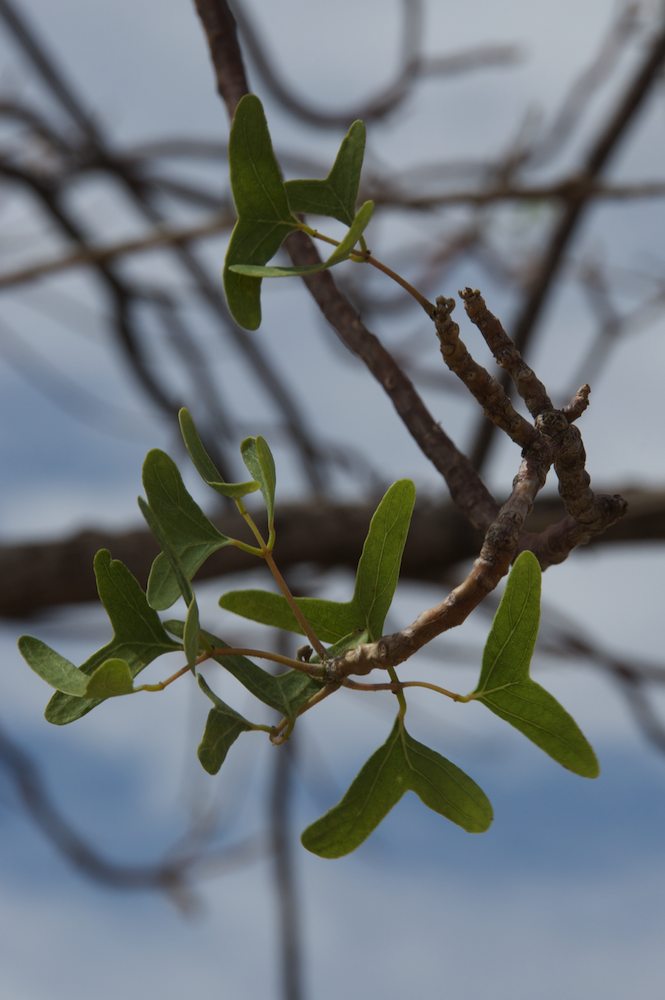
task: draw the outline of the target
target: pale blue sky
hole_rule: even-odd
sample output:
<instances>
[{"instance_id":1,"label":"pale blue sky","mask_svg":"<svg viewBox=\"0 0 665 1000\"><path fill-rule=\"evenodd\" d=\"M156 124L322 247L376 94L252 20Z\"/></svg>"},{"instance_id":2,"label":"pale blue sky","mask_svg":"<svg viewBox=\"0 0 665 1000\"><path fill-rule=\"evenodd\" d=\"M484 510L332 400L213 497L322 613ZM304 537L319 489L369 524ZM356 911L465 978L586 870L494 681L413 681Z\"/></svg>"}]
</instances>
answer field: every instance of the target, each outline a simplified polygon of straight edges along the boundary
<instances>
[{"instance_id":1,"label":"pale blue sky","mask_svg":"<svg viewBox=\"0 0 665 1000\"><path fill-rule=\"evenodd\" d=\"M665 887L662 847L665 759L646 747L613 686L576 664L537 662L538 675L566 704L598 748L603 776L593 784L567 774L479 707L413 699L413 729L475 776L494 802L496 820L488 835L469 837L407 798L356 857L324 863L300 851L309 992L311 998L432 996L463 1000L550 1000L648 995L665 972L662 945ZM0 994L14 1000L130 1000L153 993L166 1000L201 994L232 1000L276 997L273 900L265 861L203 887L205 911L188 922L157 896L108 892L73 873L16 810L12 791L0 780ZM3 320L20 340L95 396L82 421L64 413L0 361L1 466L0 533L3 538L53 534L84 523L134 524L142 457L151 446L174 447L174 434L146 403L138 402L94 309L94 288L74 274L59 286L71 309L64 321L53 314L50 282L3 297ZM228 838L265 827L262 791L275 750L260 743L255 766L240 741L218 780L204 775L193 757L206 707L183 691L111 704L63 731L40 720L47 692L22 663L13 645L24 624L5 623L0 630L4 670L2 722L44 766L60 805L84 832L116 859L148 859L181 833L191 800L212 795L239 817ZM515 68L455 79L443 90L429 82L390 122L369 127L370 159L408 164L445 155L467 157L508 145L528 108L552 109L563 82L586 64L614 6L603 1L547 3L429 2L427 48L432 54L495 39L524 46L524 59ZM91 4L78 0L24 0L23 4L111 137L123 145L171 135L224 135L228 124L213 87L207 52L191 4L180 0ZM436 486L435 477L366 375L333 349L304 292L282 284L267 293L260 342L294 384L315 383L306 401L313 427L363 448L388 479L411 475L423 490ZM288 79L322 102L352 101L385 83L400 23L395 2L251 2L248 7L265 22ZM665 359L663 320L618 349L596 387L583 427L592 471L604 485L630 480L663 484L660 381ZM655 659L662 646L662 619L652 595L662 579L662 546L650 550L581 554L546 575L544 594L551 608L573 612L602 642ZM303 731L296 832L331 804L389 729L392 707L388 696L369 705L350 699L326 705ZM662 270L662 201L639 209L618 205L589 217L581 244L606 260ZM556 297L547 314L547 335L535 355L544 377L563 392L571 357L579 356L590 329L575 292ZM640 121L614 167L617 176L657 178L663 161L662 90ZM76 607L29 628L78 662L106 638L103 614ZM132 213L118 211L98 184L86 181L76 196L81 214L103 220L108 240L142 231ZM427 391L438 418L463 444L474 412L457 397ZM308 139L256 84L266 103L278 146L306 153ZM41 95L0 33L3 82L25 98ZM18 259L11 242L29 216L19 197L4 207L1 268ZM234 358L222 346L217 375L232 400L248 397L247 381ZM492 467L492 480L507 491L517 456L502 447ZM393 612L397 624L422 608L423 593L407 586ZM421 317L405 313L380 331L388 343L417 328ZM396 234L411 235L398 219L377 226L377 239L388 260ZM422 661L423 674L439 675L447 644L442 639ZM341 136L333 129L317 136L316 156L332 156ZM30 254L56 249L32 219ZM610 94L592 104L585 136L594 135ZM270 409L252 396L248 419L269 427ZM282 495L297 491L285 455L278 469ZM487 623L472 620L468 633L479 655ZM168 281L161 258L141 262L154 279ZM222 263L224 239L206 242L206 259ZM475 668L453 664L446 675L464 684ZM205 612L213 626L217 589L206 587ZM635 47L621 65L625 77L640 50ZM472 266L454 279L475 284ZM634 364L637 345L650 362Z\"/></svg>"}]
</instances>

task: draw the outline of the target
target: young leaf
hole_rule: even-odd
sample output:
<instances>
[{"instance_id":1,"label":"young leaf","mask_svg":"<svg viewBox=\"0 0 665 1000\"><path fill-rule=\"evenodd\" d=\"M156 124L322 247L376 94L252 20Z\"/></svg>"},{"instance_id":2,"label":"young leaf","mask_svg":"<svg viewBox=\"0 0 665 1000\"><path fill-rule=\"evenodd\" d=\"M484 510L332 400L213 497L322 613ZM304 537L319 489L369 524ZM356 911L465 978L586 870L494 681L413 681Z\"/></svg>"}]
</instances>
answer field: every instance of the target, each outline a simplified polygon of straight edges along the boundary
<instances>
[{"instance_id":1,"label":"young leaf","mask_svg":"<svg viewBox=\"0 0 665 1000\"><path fill-rule=\"evenodd\" d=\"M515 561L484 649L482 668L474 699L480 701L494 713L512 725L564 767L584 777L596 777L599 772L598 762L592 748L575 722L554 697L529 677L529 669L538 631L540 610L541 574L539 563L533 553L525 550Z\"/></svg>"},{"instance_id":2,"label":"young leaf","mask_svg":"<svg viewBox=\"0 0 665 1000\"><path fill-rule=\"evenodd\" d=\"M316 214L335 218L349 226L354 217L365 146L365 127L362 121L353 122L343 140L330 173L324 180L291 180L284 184L292 213Z\"/></svg>"},{"instance_id":3,"label":"young leaf","mask_svg":"<svg viewBox=\"0 0 665 1000\"><path fill-rule=\"evenodd\" d=\"M92 655L79 667L82 674L89 676L108 659L121 659L128 663L132 678L136 677L145 667L160 655L182 648L181 644L171 638L164 629L156 612L148 605L145 595L136 579L122 562L112 559L108 550L100 550L95 556L94 567L99 597L107 612L114 631L112 640ZM81 717L99 704L104 699L75 696L57 692L46 707L45 718L55 725L65 725Z\"/></svg>"},{"instance_id":4,"label":"young leaf","mask_svg":"<svg viewBox=\"0 0 665 1000\"><path fill-rule=\"evenodd\" d=\"M238 218L229 243L224 268L224 286L230 311L238 324L248 330L257 329L261 321L260 293L261 279L237 274L229 269L234 264L264 264L273 257L287 235L299 226L298 220L291 214L281 173L274 154L266 120L260 100L253 94L243 96L237 106L230 133L229 154L231 185Z\"/></svg>"},{"instance_id":5,"label":"young leaf","mask_svg":"<svg viewBox=\"0 0 665 1000\"><path fill-rule=\"evenodd\" d=\"M269 531L272 535L274 523L274 507L276 483L276 475L274 459L267 443L262 436L246 438L241 445L241 455L244 463L254 480L258 483L265 503L268 516Z\"/></svg>"},{"instance_id":6,"label":"young leaf","mask_svg":"<svg viewBox=\"0 0 665 1000\"><path fill-rule=\"evenodd\" d=\"M102 663L89 678L86 694L87 698L102 699L134 693L133 679L129 664L124 660L117 658L111 658Z\"/></svg>"},{"instance_id":7,"label":"young leaf","mask_svg":"<svg viewBox=\"0 0 665 1000\"><path fill-rule=\"evenodd\" d=\"M388 739L364 765L340 803L304 831L301 842L307 849L322 857L335 858L350 853L360 845L408 790L414 791L427 806L470 832L483 832L492 822L492 805L477 784L466 774L445 758L412 738L397 719Z\"/></svg>"},{"instance_id":8,"label":"young leaf","mask_svg":"<svg viewBox=\"0 0 665 1000\"><path fill-rule=\"evenodd\" d=\"M149 506L157 521L162 534L189 582L209 555L232 543L232 539L221 533L209 520L187 491L177 467L171 458L162 451L155 449L149 452L143 465L143 481ZM153 563L148 584L148 601L153 608L160 610L170 607L180 595L180 589L175 572L166 555L162 552Z\"/></svg>"},{"instance_id":9,"label":"young leaf","mask_svg":"<svg viewBox=\"0 0 665 1000\"><path fill-rule=\"evenodd\" d=\"M18 639L18 647L21 654L33 671L55 690L78 698L85 696L88 685L88 677L73 664L40 640L26 635Z\"/></svg>"},{"instance_id":10,"label":"young leaf","mask_svg":"<svg viewBox=\"0 0 665 1000\"><path fill-rule=\"evenodd\" d=\"M397 585L403 552L415 500L415 487L411 480L399 480L389 488L373 515L357 569L353 600L349 602L337 602L314 598L296 598L298 604L321 640L325 642L336 642L355 630L366 631L371 642L379 639ZM257 590L230 591L221 597L219 602L222 607L251 620L298 633L302 631L284 598L271 592Z\"/></svg>"},{"instance_id":11,"label":"young leaf","mask_svg":"<svg viewBox=\"0 0 665 1000\"><path fill-rule=\"evenodd\" d=\"M205 448L199 436L189 411L184 407L179 412L179 422L182 436L186 447L192 461L200 476L206 483L220 494L233 499L240 498L259 489L259 485L255 480L239 483L226 483Z\"/></svg>"},{"instance_id":12,"label":"young leaf","mask_svg":"<svg viewBox=\"0 0 665 1000\"><path fill-rule=\"evenodd\" d=\"M218 773L227 755L229 749L242 732L251 731L253 726L238 713L225 703L212 691L203 678L199 676L198 681L200 687L215 706L210 712L208 716L203 736L197 751L198 758L204 769L211 775Z\"/></svg>"},{"instance_id":13,"label":"young leaf","mask_svg":"<svg viewBox=\"0 0 665 1000\"><path fill-rule=\"evenodd\" d=\"M339 262L346 259L353 250L368 224L374 211L374 202L370 201L366 201L361 206L355 216L348 231L325 263L328 268Z\"/></svg>"},{"instance_id":14,"label":"young leaf","mask_svg":"<svg viewBox=\"0 0 665 1000\"><path fill-rule=\"evenodd\" d=\"M281 674L274 675L261 668L246 657L234 655L226 656L220 650L229 646L224 640L202 629L200 635L205 649L216 649L211 657L235 678L260 701L291 719L295 715L299 707L321 688L321 684L303 672L295 670L289 670ZM179 636L183 634L183 622L170 621L166 623L170 631Z\"/></svg>"},{"instance_id":15,"label":"young leaf","mask_svg":"<svg viewBox=\"0 0 665 1000\"><path fill-rule=\"evenodd\" d=\"M354 219L346 235L327 259L318 264L288 267L242 264L232 265L231 270L235 273L242 275L264 278L275 278L299 276L320 272L348 259L369 222L375 205L372 201L367 201L362 205Z\"/></svg>"}]
</instances>

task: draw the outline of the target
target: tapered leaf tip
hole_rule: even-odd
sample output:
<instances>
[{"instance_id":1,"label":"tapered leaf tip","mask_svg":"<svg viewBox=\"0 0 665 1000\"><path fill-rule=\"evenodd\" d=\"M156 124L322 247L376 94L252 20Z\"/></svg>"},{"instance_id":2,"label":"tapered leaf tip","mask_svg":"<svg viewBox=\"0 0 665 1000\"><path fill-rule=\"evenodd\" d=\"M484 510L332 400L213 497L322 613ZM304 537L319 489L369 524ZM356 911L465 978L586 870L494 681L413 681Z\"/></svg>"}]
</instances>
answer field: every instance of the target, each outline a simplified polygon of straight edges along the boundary
<instances>
[{"instance_id":1,"label":"tapered leaf tip","mask_svg":"<svg viewBox=\"0 0 665 1000\"><path fill-rule=\"evenodd\" d=\"M101 548L95 554L93 562L93 568L96 569L101 566L110 564L112 558L110 550L106 548Z\"/></svg>"}]
</instances>

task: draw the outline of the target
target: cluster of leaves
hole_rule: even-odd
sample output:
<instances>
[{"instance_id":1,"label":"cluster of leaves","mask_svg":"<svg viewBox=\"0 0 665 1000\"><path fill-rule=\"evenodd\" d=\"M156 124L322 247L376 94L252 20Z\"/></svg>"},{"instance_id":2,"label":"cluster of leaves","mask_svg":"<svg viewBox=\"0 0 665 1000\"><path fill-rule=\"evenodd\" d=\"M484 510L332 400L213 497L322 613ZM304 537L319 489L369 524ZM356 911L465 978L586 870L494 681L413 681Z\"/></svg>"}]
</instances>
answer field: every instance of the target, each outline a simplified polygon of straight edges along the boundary
<instances>
[{"instance_id":1,"label":"cluster of leaves","mask_svg":"<svg viewBox=\"0 0 665 1000\"><path fill-rule=\"evenodd\" d=\"M102 549L94 561L98 593L114 631L112 639L78 667L35 637L21 637L18 648L31 668L55 690L45 710L47 721L61 726L77 720L110 698L163 690L178 678L193 675L212 705L197 754L209 774L217 774L234 742L245 732L262 731L276 744L289 737L298 717L344 683L328 670L331 661L362 643L378 642L395 592L415 499L413 482L400 479L389 488L374 513L358 564L352 597L345 602L293 597L274 562L276 468L267 442L261 437L246 438L240 449L250 480L226 483L205 448L187 410L180 411L181 434L193 465L208 488L233 501L253 542L220 532L191 496L174 461L160 449L149 452L142 471L146 498L139 498L139 508L162 550L152 565L146 592L125 565ZM353 122L325 180L282 180L259 99L249 94L238 105L230 138L231 181L238 214L225 262L224 281L230 309L240 325L252 330L259 326L261 278L313 273L348 259L372 261L362 238L374 206L368 201L355 211L366 136L362 122ZM357 848L408 790L415 792L425 805L470 832L486 831L494 816L487 796L469 776L435 750L418 742L405 728L406 694L392 667L388 669L399 708L389 736L364 765L341 801L303 833L303 845L322 857L339 857ZM593 777L599 772L594 752L572 718L551 695L529 677L529 669L539 625L541 574L535 555L524 551L515 561L485 647L478 685L468 696L433 687L461 703L478 702L522 732L561 765L582 776ZM280 592L253 589L227 592L218 601L223 609L272 628L306 635L314 646L305 660L258 650L247 654L202 628L192 580L208 557L229 545L266 561ZM281 714L279 723L253 723L223 701L199 673L201 663L214 661L265 706ZM281 268L266 265L287 236L297 229L336 244L327 261L310 267ZM160 655L175 653L183 655L185 664L164 681L137 685L137 676ZM311 229L297 217L300 212L328 216L349 226L339 243ZM257 492L262 495L267 530L262 533L244 503L245 496ZM182 599L187 610L184 620L162 620L159 615ZM259 657L291 667L275 675L253 662Z\"/></svg>"},{"instance_id":2,"label":"cluster of leaves","mask_svg":"<svg viewBox=\"0 0 665 1000\"><path fill-rule=\"evenodd\" d=\"M219 598L222 608L264 625L303 634L305 622L316 636L323 653L275 675L201 627L191 580L208 557L228 545L271 563L275 539L275 466L269 447L260 436L244 440L240 450L252 480L226 484L205 449L187 410L179 414L183 439L195 467L209 488L233 500L258 545L223 533L207 517L185 487L178 468L166 453L153 449L146 458L142 474L146 497L138 503L160 546L145 593L129 569L103 549L96 556L94 566L99 595L113 629L113 639L77 667L37 638L22 636L18 645L29 666L56 691L46 707L46 720L61 726L80 718L106 700L120 696L162 690L178 677L195 674L201 690L212 703L197 755L204 769L217 774L234 742L243 732L262 731L272 736L289 734L298 717L326 693L325 662L360 644L379 640L396 588L415 499L414 484L400 479L387 490L372 519L358 564L351 600L340 602L261 590L230 591ZM416 741L406 729L404 692L399 690L399 711L387 740L366 763L340 803L305 831L303 844L323 857L337 857L356 848L409 788L428 806L472 833L488 828L493 810L485 794L470 777L436 751ZM597 772L596 756L575 723L555 699L529 677L529 666L538 629L541 572L534 556L526 551L516 561L487 641L478 685L470 695L454 697L461 702L478 701L517 728L566 768L592 778ZM212 660L283 719L276 724L252 722L224 702L197 671L201 663ZM152 684L136 684L137 676L160 655L178 652L184 655L185 665L167 680ZM244 496L257 491L263 496L267 530L263 535L244 506ZM158 612L168 609L181 597L187 609L184 620L161 620Z\"/></svg>"},{"instance_id":3,"label":"cluster of leaves","mask_svg":"<svg viewBox=\"0 0 665 1000\"><path fill-rule=\"evenodd\" d=\"M365 146L365 125L359 120L352 124L343 140L334 163L327 177L322 180L308 179L284 181L273 148L263 108L258 96L250 94L243 97L237 107L230 134L229 159L232 190L238 218L229 243L224 268L224 285L229 307L238 324L249 331L257 329L261 321L260 295L262 278L295 276L316 273L349 259L364 260L367 254L362 235L372 216L374 204L369 200L355 211ZM297 229L336 245L329 258L320 264L298 267L266 266L288 236ZM332 240L313 230L296 216L301 213L329 217L341 222L349 228L341 241ZM359 240L362 250L354 252Z\"/></svg>"}]
</instances>

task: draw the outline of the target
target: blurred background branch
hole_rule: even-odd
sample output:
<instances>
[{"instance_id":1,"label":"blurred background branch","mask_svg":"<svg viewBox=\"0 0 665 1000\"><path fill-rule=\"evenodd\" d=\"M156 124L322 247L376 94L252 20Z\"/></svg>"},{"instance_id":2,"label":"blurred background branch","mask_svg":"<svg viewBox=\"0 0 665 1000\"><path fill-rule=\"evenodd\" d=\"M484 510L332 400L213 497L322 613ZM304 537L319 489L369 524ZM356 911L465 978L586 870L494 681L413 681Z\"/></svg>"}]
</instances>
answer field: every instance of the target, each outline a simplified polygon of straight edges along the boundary
<instances>
[{"instance_id":1,"label":"blurred background branch","mask_svg":"<svg viewBox=\"0 0 665 1000\"><path fill-rule=\"evenodd\" d=\"M0 292L5 307L0 325L0 362L82 424L112 437L134 439L149 413L170 427L180 404L191 407L209 450L227 479L239 477L238 440L258 428L279 446L293 489L278 511L279 564L306 587L321 576L353 570L376 496L401 470L387 467L357 435L338 431L334 415L320 419L329 392L325 372L298 371L298 358L237 328L228 314L219 276L222 249L234 217L227 179L226 134L147 131L141 141L118 141L103 109L94 105L24 3L0 0L0 29L29 86L0 79L0 211L9 216L0 245ZM583 238L590 220L608 209L663 211L665 176L657 156L648 172L609 169L632 140L649 102L662 93L665 16L637 3L616 4L596 49L546 113L526 107L518 128L496 149L461 154L444 119L430 124L440 146L411 149L407 164L372 143L360 198L377 202L377 232L397 226L390 257L426 295L449 294L472 273L474 286L496 288L504 325L527 357L547 350L545 318L553 303L577 295L585 333L553 352L562 364L561 401L587 381L595 387L618 352L629 351L636 336L662 323L665 289L662 257L619 260L620 236L610 246ZM529 55L520 45L487 42L433 54L425 28L428 4L403 0L395 64L382 83L363 78L355 99L334 106L293 85L270 41L272 13L238 1L233 7L253 86L289 124L277 138L279 159L291 174L326 174L325 140L359 117L399 136L407 112L433 87L438 92L513 72ZM74 867L108 887L162 889L184 905L192 902L192 880L218 866L241 866L271 854L280 913L283 998L304 997L296 863L288 851L294 776L289 754L280 754L271 776L272 795L266 821L269 832L219 847L214 819L209 839L193 837L152 865L112 863L64 817L36 760L2 729L0 762L25 813ZM104 514L66 530L51 524L48 508L32 534L2 531L0 538L0 618L27 618L95 600L92 555L106 546L144 581L156 548L141 527L106 526ZM460 399L441 367L431 329L412 318L408 301L350 268L339 271L341 289L368 326L387 329L393 357L438 414ZM601 637L583 638L579 623L565 623L542 640L543 655L574 657L615 684L640 731L660 753L665 751L665 730L653 692L665 677L663 664L609 650ZM477 550L478 539L431 478L422 489L403 563L405 580L438 593ZM642 479L606 482L608 491L626 495L630 513L590 547L591 552L661 545L665 539L665 478L657 456ZM58 344L30 336L41 295L49 318L72 328L71 279L92 290L94 304L84 316L86 334L109 350L93 382L61 360ZM458 435L476 467L493 476L493 425L468 417ZM132 403L104 397L108 359L119 360ZM205 566L205 576L217 578L247 570L241 554L227 551ZM547 495L539 501L527 528L537 533L561 510L559 498ZM100 217L80 195L92 183L108 202ZM350 370L351 356L327 347L336 374ZM108 235L114 214L130 221L130 235ZM619 409L644 405L628 384ZM289 320L316 330L319 319Z\"/></svg>"}]
</instances>

